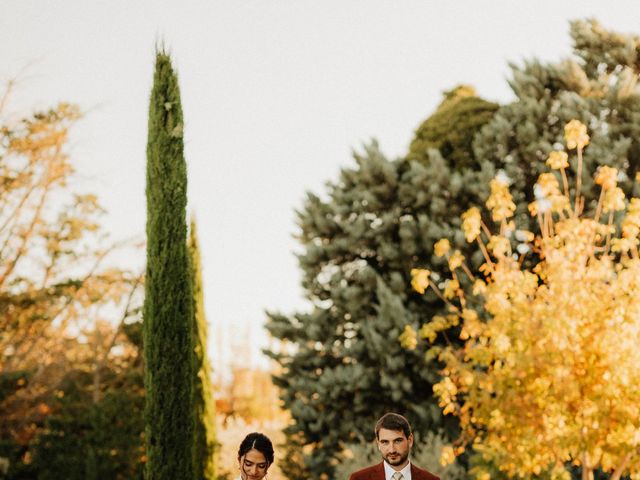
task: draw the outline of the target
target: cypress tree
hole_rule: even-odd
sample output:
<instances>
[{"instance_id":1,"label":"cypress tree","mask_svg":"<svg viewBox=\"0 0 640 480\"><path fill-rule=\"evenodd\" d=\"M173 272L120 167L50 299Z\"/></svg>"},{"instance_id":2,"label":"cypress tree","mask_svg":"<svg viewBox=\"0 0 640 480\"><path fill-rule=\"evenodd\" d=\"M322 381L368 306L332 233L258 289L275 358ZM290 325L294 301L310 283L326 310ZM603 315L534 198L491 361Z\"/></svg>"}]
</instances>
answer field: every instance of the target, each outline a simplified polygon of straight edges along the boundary
<instances>
[{"instance_id":1,"label":"cypress tree","mask_svg":"<svg viewBox=\"0 0 640 480\"><path fill-rule=\"evenodd\" d=\"M215 420L215 404L212 393L211 368L207 350L208 328L204 308L204 299L202 283L202 274L200 250L195 220L191 219L189 241L188 245L191 265L193 293L193 341L194 369L193 373L194 387L194 430L193 453L195 479L214 480L216 476L216 464L215 457L216 443Z\"/></svg>"},{"instance_id":2,"label":"cypress tree","mask_svg":"<svg viewBox=\"0 0 640 480\"><path fill-rule=\"evenodd\" d=\"M192 447L193 418L192 399L192 327L193 303L187 244L186 206L187 202L187 185L186 164L183 152L183 117L177 76L172 67L169 55L161 51L156 54L154 81L150 100L148 129L146 186L147 208L147 260L144 311L144 344L146 403L145 407L146 421L145 435L147 458L145 471L147 480L191 480L193 476Z\"/></svg>"}]
</instances>

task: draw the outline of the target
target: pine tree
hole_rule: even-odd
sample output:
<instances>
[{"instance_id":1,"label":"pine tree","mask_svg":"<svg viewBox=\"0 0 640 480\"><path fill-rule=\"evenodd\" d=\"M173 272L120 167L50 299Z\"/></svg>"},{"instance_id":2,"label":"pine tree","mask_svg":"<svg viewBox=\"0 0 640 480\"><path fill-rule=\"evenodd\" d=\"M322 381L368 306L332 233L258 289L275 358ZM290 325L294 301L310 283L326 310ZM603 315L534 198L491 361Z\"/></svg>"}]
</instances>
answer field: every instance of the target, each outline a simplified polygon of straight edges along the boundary
<instances>
[{"instance_id":1,"label":"pine tree","mask_svg":"<svg viewBox=\"0 0 640 480\"><path fill-rule=\"evenodd\" d=\"M145 433L147 460L145 473L148 480L191 480L193 476L192 446L193 428L192 389L192 328L193 302L187 245L186 205L187 201L186 164L183 153L183 118L177 77L173 70L169 54L157 52L154 79L150 102L147 153L147 262L144 310L144 341L146 404L146 428Z\"/></svg>"},{"instance_id":2,"label":"pine tree","mask_svg":"<svg viewBox=\"0 0 640 480\"><path fill-rule=\"evenodd\" d=\"M377 417L389 410L402 411L412 421L417 437L442 427L452 434L458 431L455 422L445 422L432 398L432 384L438 380L437 367L424 368L424 350L404 352L398 340L406 324L416 324L426 310L437 311L435 298L429 304L409 290L409 272L417 260L430 261L434 241L455 227L455 212L461 213L470 200L481 198L483 185L494 175L492 170L479 173L485 182L468 181L475 173L465 168L453 169L437 150L431 149L422 154L429 160L423 163L404 159L388 161L374 143L366 148L364 154L355 154L357 167L343 169L338 180L328 184L328 200L309 193L303 209L298 213L299 237L305 251L299 258L307 297L313 306L310 312L288 316L271 312L267 326L273 336L293 343L297 347L293 353L271 353L284 369L274 380L281 390L285 406L290 410L294 423L286 430L289 446L297 451L285 451L284 456L294 461L280 466L289 477L334 478L333 468L347 445L367 442L373 438L373 426ZM462 199L460 204L450 202L456 196ZM314 447L309 455L306 445ZM296 462L302 456L303 466Z\"/></svg>"},{"instance_id":3,"label":"pine tree","mask_svg":"<svg viewBox=\"0 0 640 480\"><path fill-rule=\"evenodd\" d=\"M193 290L193 336L194 370L193 374L194 386L194 435L193 450L195 479L214 480L216 476L216 465L215 456L216 450L215 413L215 405L212 393L211 368L207 352L208 336L207 322L204 310L204 299L202 283L202 274L200 250L196 227L196 222L192 219L190 224L189 249Z\"/></svg>"}]
</instances>

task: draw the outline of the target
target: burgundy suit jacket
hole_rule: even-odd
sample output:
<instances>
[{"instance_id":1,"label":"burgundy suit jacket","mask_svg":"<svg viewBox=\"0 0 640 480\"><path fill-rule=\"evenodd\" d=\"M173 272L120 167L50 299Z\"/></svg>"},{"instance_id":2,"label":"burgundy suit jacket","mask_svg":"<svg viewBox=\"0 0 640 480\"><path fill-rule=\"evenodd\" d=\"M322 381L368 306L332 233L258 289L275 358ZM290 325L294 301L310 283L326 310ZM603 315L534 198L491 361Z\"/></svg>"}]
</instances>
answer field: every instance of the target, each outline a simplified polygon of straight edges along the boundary
<instances>
[{"instance_id":1,"label":"burgundy suit jacket","mask_svg":"<svg viewBox=\"0 0 640 480\"><path fill-rule=\"evenodd\" d=\"M349 480L385 480L385 475L383 462L379 463L379 464L362 469L354 473L350 476ZM425 470L418 468L411 462L411 472L412 480L439 480L439 478Z\"/></svg>"}]
</instances>

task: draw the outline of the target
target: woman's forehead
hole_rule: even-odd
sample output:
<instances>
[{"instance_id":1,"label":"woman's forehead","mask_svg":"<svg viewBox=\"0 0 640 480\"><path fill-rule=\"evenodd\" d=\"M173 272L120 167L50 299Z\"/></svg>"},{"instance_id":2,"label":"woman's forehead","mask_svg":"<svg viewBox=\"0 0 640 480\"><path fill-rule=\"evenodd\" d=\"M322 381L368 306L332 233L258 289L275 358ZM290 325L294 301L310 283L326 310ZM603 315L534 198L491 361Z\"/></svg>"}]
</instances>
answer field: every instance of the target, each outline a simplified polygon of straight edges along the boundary
<instances>
[{"instance_id":1,"label":"woman's forehead","mask_svg":"<svg viewBox=\"0 0 640 480\"><path fill-rule=\"evenodd\" d=\"M255 463L263 463L267 461L263 453L255 449L250 449L245 455L245 459Z\"/></svg>"}]
</instances>

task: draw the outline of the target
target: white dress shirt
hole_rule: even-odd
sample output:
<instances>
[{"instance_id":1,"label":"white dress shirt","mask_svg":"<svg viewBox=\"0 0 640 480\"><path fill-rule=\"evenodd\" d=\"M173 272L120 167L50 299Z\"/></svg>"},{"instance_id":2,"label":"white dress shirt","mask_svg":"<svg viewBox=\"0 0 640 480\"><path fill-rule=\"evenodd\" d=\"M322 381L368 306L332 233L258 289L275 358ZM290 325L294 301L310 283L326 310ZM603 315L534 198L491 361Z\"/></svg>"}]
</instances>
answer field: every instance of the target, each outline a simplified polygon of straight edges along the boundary
<instances>
[{"instance_id":1,"label":"white dress shirt","mask_svg":"<svg viewBox=\"0 0 640 480\"><path fill-rule=\"evenodd\" d=\"M385 474L385 480L393 480L392 475L398 470L394 470L386 461L383 461ZM406 466L402 470L398 471L403 474L403 480L412 480L411 473L411 464L409 461Z\"/></svg>"}]
</instances>

